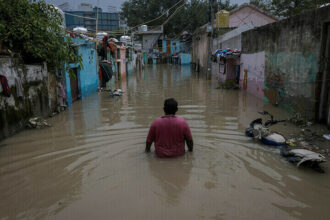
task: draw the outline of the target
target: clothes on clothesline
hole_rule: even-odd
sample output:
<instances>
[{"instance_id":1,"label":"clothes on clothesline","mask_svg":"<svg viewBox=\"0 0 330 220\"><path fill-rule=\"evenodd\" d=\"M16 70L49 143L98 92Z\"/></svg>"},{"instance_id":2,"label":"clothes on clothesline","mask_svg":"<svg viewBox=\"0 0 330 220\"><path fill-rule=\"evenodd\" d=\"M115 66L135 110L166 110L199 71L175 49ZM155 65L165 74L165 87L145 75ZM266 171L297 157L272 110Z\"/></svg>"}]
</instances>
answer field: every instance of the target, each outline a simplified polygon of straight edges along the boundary
<instances>
[{"instance_id":1,"label":"clothes on clothesline","mask_svg":"<svg viewBox=\"0 0 330 220\"><path fill-rule=\"evenodd\" d=\"M6 97L10 97L11 95L10 87L9 87L7 78L5 77L7 76L1 75L0 76L0 81L2 88L3 92L2 92Z\"/></svg>"},{"instance_id":2,"label":"clothes on clothesline","mask_svg":"<svg viewBox=\"0 0 330 220\"><path fill-rule=\"evenodd\" d=\"M112 76L113 76L112 65L110 62L106 61L101 61L100 64L100 77L101 87L106 87L106 83L111 80Z\"/></svg>"},{"instance_id":3,"label":"clothes on clothesline","mask_svg":"<svg viewBox=\"0 0 330 220\"><path fill-rule=\"evenodd\" d=\"M237 49L232 50L228 48L229 49L222 50L224 49L217 49L212 55L212 60L215 62L217 62L228 59L233 58L239 57L241 55L241 51Z\"/></svg>"}]
</instances>

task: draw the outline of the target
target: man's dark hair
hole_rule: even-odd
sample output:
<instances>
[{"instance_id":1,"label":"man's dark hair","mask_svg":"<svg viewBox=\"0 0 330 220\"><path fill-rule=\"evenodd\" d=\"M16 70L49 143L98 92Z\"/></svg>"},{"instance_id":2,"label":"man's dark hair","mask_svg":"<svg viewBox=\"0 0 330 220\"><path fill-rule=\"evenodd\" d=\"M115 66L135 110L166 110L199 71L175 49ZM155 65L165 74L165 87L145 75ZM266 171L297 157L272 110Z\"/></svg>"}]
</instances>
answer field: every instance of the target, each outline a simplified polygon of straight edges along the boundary
<instances>
[{"instance_id":1,"label":"man's dark hair","mask_svg":"<svg viewBox=\"0 0 330 220\"><path fill-rule=\"evenodd\" d=\"M169 114L175 115L175 113L176 113L178 109L178 105L177 101L173 98L169 98L164 101L164 111L166 115L171 115Z\"/></svg>"}]
</instances>

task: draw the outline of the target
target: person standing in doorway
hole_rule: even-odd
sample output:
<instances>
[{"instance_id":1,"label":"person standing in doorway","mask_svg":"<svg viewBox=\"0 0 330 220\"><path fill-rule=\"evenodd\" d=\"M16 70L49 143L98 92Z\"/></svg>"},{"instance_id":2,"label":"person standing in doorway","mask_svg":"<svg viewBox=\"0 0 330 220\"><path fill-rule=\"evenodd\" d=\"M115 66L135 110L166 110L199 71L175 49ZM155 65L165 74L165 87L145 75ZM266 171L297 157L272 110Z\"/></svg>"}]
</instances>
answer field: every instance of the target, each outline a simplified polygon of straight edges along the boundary
<instances>
[{"instance_id":1,"label":"person standing in doorway","mask_svg":"<svg viewBox=\"0 0 330 220\"><path fill-rule=\"evenodd\" d=\"M154 141L155 150L157 157L176 157L181 156L185 154L185 143L186 143L190 152L194 151L193 150L193 141L191 133L189 126L186 121L182 118L175 115L178 109L178 104L176 100L172 98L165 100L164 105L164 109L165 115L157 119L151 124L147 138L145 152L150 152L151 145Z\"/></svg>"}]
</instances>

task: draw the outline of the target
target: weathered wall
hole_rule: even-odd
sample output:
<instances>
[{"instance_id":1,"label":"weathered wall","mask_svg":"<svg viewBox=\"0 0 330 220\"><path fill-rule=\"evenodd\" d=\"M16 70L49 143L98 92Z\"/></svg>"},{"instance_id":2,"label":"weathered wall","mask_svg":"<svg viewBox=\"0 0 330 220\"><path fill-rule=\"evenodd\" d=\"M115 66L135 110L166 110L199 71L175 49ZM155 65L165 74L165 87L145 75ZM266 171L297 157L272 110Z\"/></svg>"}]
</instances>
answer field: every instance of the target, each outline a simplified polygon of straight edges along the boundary
<instances>
[{"instance_id":1,"label":"weathered wall","mask_svg":"<svg viewBox=\"0 0 330 220\"><path fill-rule=\"evenodd\" d=\"M199 71L203 72L201 73L206 73L207 71L208 58L209 48L209 43L210 37L208 37L208 33L206 33L205 28L204 26L198 29L194 34L192 42L192 49L191 53L192 55L191 62L195 64L197 66L199 66Z\"/></svg>"},{"instance_id":2,"label":"weathered wall","mask_svg":"<svg viewBox=\"0 0 330 220\"><path fill-rule=\"evenodd\" d=\"M260 68L255 65L255 61L260 59L260 52L264 53L265 64L264 71L264 88L263 90L266 100L274 104L278 104L293 112L300 112L305 118L312 119L315 117L315 107L317 102L316 87L316 80L319 70L319 56L321 44L321 35L323 23L330 20L330 7L325 7L320 9L311 11L274 23L242 33L242 56L247 59L243 65L248 68L248 78L258 77L257 81L262 80L257 72ZM241 68L241 80L244 76L244 68ZM253 91L251 92L258 96L262 96L259 92ZM248 87L255 86L248 84Z\"/></svg>"},{"instance_id":3,"label":"weathered wall","mask_svg":"<svg viewBox=\"0 0 330 220\"><path fill-rule=\"evenodd\" d=\"M146 34L144 35L143 36L143 49L146 50L152 49L154 44L156 43L160 36L160 34Z\"/></svg>"},{"instance_id":4,"label":"weathered wall","mask_svg":"<svg viewBox=\"0 0 330 220\"><path fill-rule=\"evenodd\" d=\"M120 53L120 59L119 59L116 61L120 63L120 70L121 78L125 78L126 76L126 48L123 46L122 45L119 49Z\"/></svg>"},{"instance_id":5,"label":"weathered wall","mask_svg":"<svg viewBox=\"0 0 330 220\"><path fill-rule=\"evenodd\" d=\"M12 93L10 97L6 97L2 94L0 94L0 140L4 138L12 135L24 128L28 119L33 116L47 116L50 112L49 108L48 87L48 74L46 65L22 65L17 59L9 58L0 58L0 74L5 75L7 78ZM16 90L15 78L20 78L23 86L23 97L17 97Z\"/></svg>"},{"instance_id":6,"label":"weathered wall","mask_svg":"<svg viewBox=\"0 0 330 220\"><path fill-rule=\"evenodd\" d=\"M259 98L262 99L264 98L264 87L265 65L265 52L258 52L260 53L246 54L242 54L240 60L241 58L241 65L240 84L241 88L243 88L244 76L244 69L246 69L248 74L247 75L247 88L246 88L248 92L253 94Z\"/></svg>"}]
</instances>

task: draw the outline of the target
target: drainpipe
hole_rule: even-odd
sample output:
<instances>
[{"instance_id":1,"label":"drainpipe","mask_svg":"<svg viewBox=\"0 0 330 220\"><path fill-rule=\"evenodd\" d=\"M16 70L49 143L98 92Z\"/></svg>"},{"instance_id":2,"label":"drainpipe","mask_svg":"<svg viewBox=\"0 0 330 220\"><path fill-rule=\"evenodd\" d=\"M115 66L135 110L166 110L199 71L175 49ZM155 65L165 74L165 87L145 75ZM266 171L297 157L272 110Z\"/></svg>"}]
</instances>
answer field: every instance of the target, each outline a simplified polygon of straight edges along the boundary
<instances>
[{"instance_id":1,"label":"drainpipe","mask_svg":"<svg viewBox=\"0 0 330 220\"><path fill-rule=\"evenodd\" d=\"M328 95L328 91L327 80L329 73L329 64L328 64L330 52L330 30L329 26L330 22L328 22L324 24L322 38L323 38L322 43L322 50L320 58L322 59L323 64L322 77L322 81L320 98L320 102L318 116L318 120L321 121L326 118L326 122L329 127L330 124L330 109L327 109L327 112L324 112L324 106L328 104L326 99Z\"/></svg>"},{"instance_id":2,"label":"drainpipe","mask_svg":"<svg viewBox=\"0 0 330 220\"><path fill-rule=\"evenodd\" d=\"M209 0L209 2L211 10L211 14L210 19L211 19L210 23L211 27L211 37L209 39L209 47L208 60L207 75L207 79L211 79L212 73L212 64L211 60L213 45L213 33L214 17L214 0Z\"/></svg>"}]
</instances>

